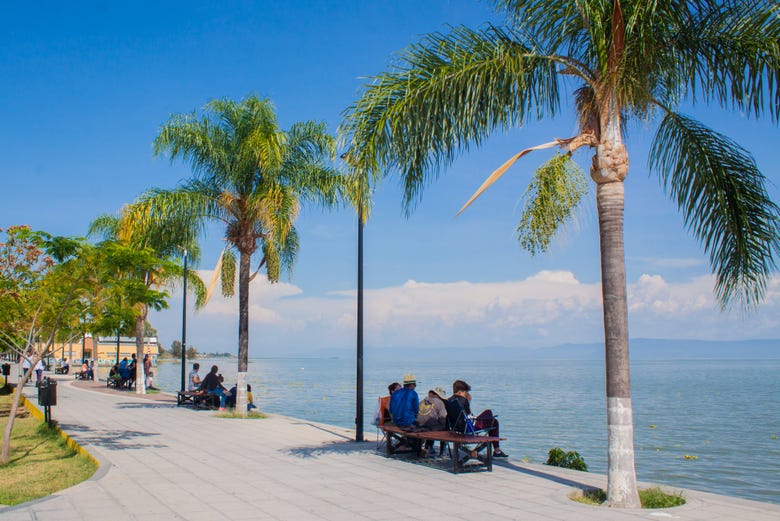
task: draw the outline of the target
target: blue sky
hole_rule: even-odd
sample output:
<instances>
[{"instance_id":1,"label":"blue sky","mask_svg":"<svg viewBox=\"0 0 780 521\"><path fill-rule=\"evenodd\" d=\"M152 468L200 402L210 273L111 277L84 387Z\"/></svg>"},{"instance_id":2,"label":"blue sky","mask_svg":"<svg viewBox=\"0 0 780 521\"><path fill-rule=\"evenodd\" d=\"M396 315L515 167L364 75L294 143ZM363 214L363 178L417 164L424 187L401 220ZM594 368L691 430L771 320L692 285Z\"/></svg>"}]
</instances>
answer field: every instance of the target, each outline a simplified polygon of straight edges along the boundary
<instances>
[{"instance_id":1,"label":"blue sky","mask_svg":"<svg viewBox=\"0 0 780 521\"><path fill-rule=\"evenodd\" d=\"M366 77L386 69L393 54L426 33L462 23L474 27L486 21L501 21L488 3L469 0L402 2L132 2L17 3L6 5L0 23L0 165L0 225L25 224L57 234L84 235L90 221L102 213L113 213L149 187L170 187L190 175L186 166L152 156L151 144L161 124L173 113L191 112L217 96L238 99L252 92L273 99L283 129L298 120L324 120L333 132ZM515 234L528 174L550 154L526 157L457 220L452 216L488 174L516 150L574 133L574 120L565 112L558 120L541 122L494 137L483 147L464 155L429 186L412 217L404 219L397 180L387 179L377 190L373 216L366 229L366 348L384 349L399 346L478 348L484 346L530 347L601 340L598 240L592 189L574 224L563 231L546 254L531 258L519 246ZM629 129L630 174L626 182L625 232L632 337L727 339L780 338L780 284L773 278L767 303L754 315L721 314L711 294L712 283L706 256L684 228L681 217L646 168L646 153L654 124L637 123ZM253 355L350 347L354 344L355 217L348 209L329 213L307 207L297 224L303 243L293 276L270 288L258 279L252 286L250 348ZM778 201L778 128L767 121L757 122L701 106L683 109L749 148L771 184L770 193ZM235 351L238 302L216 299L190 319L189 342L206 351ZM152 317L166 346L180 334L180 296L174 291L170 310ZM204 237L202 270L212 269L221 245L221 231L215 227ZM574 158L587 169L589 155L581 152Z\"/></svg>"}]
</instances>

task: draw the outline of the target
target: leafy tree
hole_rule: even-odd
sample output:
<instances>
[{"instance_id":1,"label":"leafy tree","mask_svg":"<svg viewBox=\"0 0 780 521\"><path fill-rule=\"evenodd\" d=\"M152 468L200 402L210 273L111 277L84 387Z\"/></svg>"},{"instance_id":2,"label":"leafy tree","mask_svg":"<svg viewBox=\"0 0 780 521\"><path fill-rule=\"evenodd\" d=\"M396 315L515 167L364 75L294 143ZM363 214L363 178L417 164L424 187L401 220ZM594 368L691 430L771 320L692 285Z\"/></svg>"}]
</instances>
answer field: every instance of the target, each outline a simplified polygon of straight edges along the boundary
<instances>
[{"instance_id":1,"label":"leafy tree","mask_svg":"<svg viewBox=\"0 0 780 521\"><path fill-rule=\"evenodd\" d=\"M30 362L30 367L24 372L16 388L3 437L0 464L5 465L9 462L11 435L23 387L29 379L36 364L50 353L60 327L68 315L75 312L74 303L94 280L94 273L92 248L82 240L63 237L54 237L44 232L35 232L26 227L13 227L6 231L7 240L0 245L0 253L8 254L0 273L1 313L0 345Z\"/></svg>"},{"instance_id":2,"label":"leafy tree","mask_svg":"<svg viewBox=\"0 0 780 521\"><path fill-rule=\"evenodd\" d=\"M182 345L181 341L177 340L174 340L171 345L171 356L174 358L179 358L181 357L182 349Z\"/></svg>"},{"instance_id":3,"label":"leafy tree","mask_svg":"<svg viewBox=\"0 0 780 521\"><path fill-rule=\"evenodd\" d=\"M326 131L324 124L313 122L296 123L288 131L280 130L271 102L252 96L238 102L226 99L211 101L205 106L202 117L195 114L175 115L163 126L154 144L156 154L168 153L172 161L181 159L190 164L194 175L173 190L153 189L142 196L132 207L128 215L130 223L142 229L157 220L193 223L200 228L215 220L225 227L226 248L221 259L221 289L226 297L234 294L237 254L238 260L239 324L237 409L246 413L245 379L248 364L249 320L249 283L253 276L250 265L251 256L260 249L261 257L258 269L264 268L269 282L279 281L281 269L291 269L299 244L294 224L302 202L313 202L329 207L337 203L339 191L347 189L345 179L330 165L334 155L334 140Z\"/></svg>"},{"instance_id":4,"label":"leafy tree","mask_svg":"<svg viewBox=\"0 0 780 521\"><path fill-rule=\"evenodd\" d=\"M644 0L503 0L496 2L508 18L505 27L490 25L478 30L458 26L447 33L430 34L401 53L394 68L375 77L347 112L342 130L349 140L351 163L368 178L392 171L402 177L406 210L416 201L427 181L470 146L479 145L493 133L534 120L557 117L566 98L576 110L578 134L521 151L494 172L471 199L479 195L521 157L534 150L556 147L568 155L583 147L593 153L590 175L595 184L600 236L607 381L609 505L639 507L635 475L629 369L627 307L623 237L624 180L628 173L628 152L623 142L628 120L636 119L657 124L648 163L681 211L687 225L709 255L716 282L714 290L724 307L734 302L749 310L763 298L779 245L778 208L767 195L764 177L748 152L732 140L676 110L682 100L710 104L756 117L767 114L776 122L780 113L780 18L777 3L758 0L708 0L649 2ZM566 183L566 161L549 171L552 192L533 190L527 210L533 215L553 215L553 220L522 220L521 242L533 252L542 250L576 201L576 180Z\"/></svg>"},{"instance_id":5,"label":"leafy tree","mask_svg":"<svg viewBox=\"0 0 780 521\"><path fill-rule=\"evenodd\" d=\"M118 217L107 215L100 216L90 225L90 235L101 235L104 239L116 242L138 253L133 264L124 263L121 267L122 273L113 278L114 282L124 281L125 285L131 283L144 288L147 293L139 293L128 301L129 294L120 291L120 299L124 298L131 312L128 318L132 320L133 327L132 332L136 339L136 355L139 361L144 359L144 339L150 326L147 321L149 308L160 309L161 304L153 299L156 290L177 285L183 279L183 269L169 261L170 257L182 255L186 251L196 262L199 258L199 249L195 240L195 229L188 223L171 220L157 220L142 228L131 225L127 215L133 210L125 209ZM201 307L205 303L206 287L195 270L188 268L188 289L196 295L196 307ZM136 393L145 394L145 382L143 378L138 378L136 384Z\"/></svg>"}]
</instances>

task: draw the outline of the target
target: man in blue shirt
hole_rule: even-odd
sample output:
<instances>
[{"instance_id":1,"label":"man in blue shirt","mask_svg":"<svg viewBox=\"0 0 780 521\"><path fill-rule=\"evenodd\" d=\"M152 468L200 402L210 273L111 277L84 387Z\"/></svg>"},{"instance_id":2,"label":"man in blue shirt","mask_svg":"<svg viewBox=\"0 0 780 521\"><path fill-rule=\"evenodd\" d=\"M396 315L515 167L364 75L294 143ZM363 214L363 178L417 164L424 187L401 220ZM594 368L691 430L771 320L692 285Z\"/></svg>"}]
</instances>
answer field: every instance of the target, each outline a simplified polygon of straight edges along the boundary
<instances>
[{"instance_id":1,"label":"man in blue shirt","mask_svg":"<svg viewBox=\"0 0 780 521\"><path fill-rule=\"evenodd\" d=\"M390 412L395 425L401 427L410 427L415 421L417 413L419 409L419 398L415 390L416 384L416 377L412 374L408 374L404 377L403 384L403 388L396 391L391 395L390 406Z\"/></svg>"}]
</instances>

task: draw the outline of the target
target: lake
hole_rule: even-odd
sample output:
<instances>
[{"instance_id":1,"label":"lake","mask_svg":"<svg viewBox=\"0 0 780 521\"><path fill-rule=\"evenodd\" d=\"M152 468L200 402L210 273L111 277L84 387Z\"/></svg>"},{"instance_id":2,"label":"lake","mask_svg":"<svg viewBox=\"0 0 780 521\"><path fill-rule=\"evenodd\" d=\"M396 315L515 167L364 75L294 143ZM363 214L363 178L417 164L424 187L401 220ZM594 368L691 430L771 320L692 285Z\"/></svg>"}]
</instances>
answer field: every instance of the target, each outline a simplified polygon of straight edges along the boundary
<instances>
[{"instance_id":1,"label":"lake","mask_svg":"<svg viewBox=\"0 0 780 521\"><path fill-rule=\"evenodd\" d=\"M637 474L640 480L772 502L780 504L780 360L632 361L632 383ZM460 378L472 385L474 413L490 407L500 417L501 435L509 438L501 447L513 457L539 463L546 461L547 451L555 446L580 452L592 472L606 473L606 412L603 362L546 360L499 362L445 363L432 361L378 362L365 359L365 412L364 427L367 433L375 429L370 423L377 399L392 381L401 381L405 373L412 372L417 376L419 396L438 385L450 391L453 379ZM355 360L348 358L250 359L248 379L260 410L352 428L355 424ZM179 388L180 364L163 360L155 370L155 385L172 392ZM237 359L199 360L203 377L214 363L219 366L229 388L235 380Z\"/></svg>"}]
</instances>

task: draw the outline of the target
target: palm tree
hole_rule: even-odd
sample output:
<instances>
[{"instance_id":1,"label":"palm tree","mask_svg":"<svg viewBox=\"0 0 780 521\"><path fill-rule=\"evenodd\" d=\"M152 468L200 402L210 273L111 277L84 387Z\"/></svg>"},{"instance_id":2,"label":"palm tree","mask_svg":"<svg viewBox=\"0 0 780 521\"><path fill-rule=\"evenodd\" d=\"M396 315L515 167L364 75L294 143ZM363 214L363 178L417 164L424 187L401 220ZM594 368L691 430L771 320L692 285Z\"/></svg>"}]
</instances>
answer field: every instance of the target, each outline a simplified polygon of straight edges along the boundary
<instances>
[{"instance_id":1,"label":"palm tree","mask_svg":"<svg viewBox=\"0 0 780 521\"><path fill-rule=\"evenodd\" d=\"M762 299L780 243L778 207L768 198L764 178L749 153L729 138L676 111L679 101L704 102L757 117L768 113L775 122L780 114L780 17L777 3L758 0L709 0L648 2L644 0L505 0L497 2L508 18L505 27L489 25L477 31L462 27L425 36L399 56L396 66L375 78L346 112L342 128L357 158L374 176L393 171L401 176L405 188L404 203L408 211L429 179L470 146L481 144L492 132L559 115L564 98L570 98L578 119L578 135L519 152L487 179L475 197L524 154L537 148L558 147L567 155L584 146L593 153L590 174L595 183L600 237L606 364L608 447L608 503L615 506L639 507L634 464L628 345L627 305L623 237L624 180L628 172L628 153L623 141L627 120L640 119L658 124L649 157L650 168L661 177L664 188L679 207L687 225L709 255L716 280L714 291L724 307L737 303L749 310ZM544 249L546 239L569 214L566 202L577 202L575 184L565 180L573 170L565 159L538 171L534 183L562 187L551 192L532 187L530 208L558 208L552 222L533 217L521 220L521 239L531 238L529 250Z\"/></svg>"},{"instance_id":2,"label":"palm tree","mask_svg":"<svg viewBox=\"0 0 780 521\"><path fill-rule=\"evenodd\" d=\"M260 248L262 255L257 271L264 267L269 281L278 282L282 269L291 269L298 247L298 237L294 224L302 202L314 202L329 208L339 201L340 191L347 190L346 178L331 166L335 150L335 141L326 131L324 124L313 122L296 123L286 132L279 128L271 101L251 96L239 102L226 99L210 101L201 117L194 114L172 116L163 126L154 143L155 154L168 153L172 161L182 159L190 164L194 176L173 190L150 190L133 205L131 221L141 228L153 220L174 218L178 222L190 222L200 229L213 220L225 226L226 247L221 258L222 291L225 296L233 296L235 281L235 255L238 254L239 325L237 409L246 415L245 381L248 364L249 282L257 273L251 274L250 257Z\"/></svg>"},{"instance_id":3,"label":"palm tree","mask_svg":"<svg viewBox=\"0 0 780 521\"><path fill-rule=\"evenodd\" d=\"M182 279L183 272L177 267L171 264L168 259L182 257L185 251L196 264L200 256L195 230L189 223L170 220L160 220L148 223L144 228L133 226L128 217L132 212L132 206L122 210L119 216L101 215L90 224L89 235L102 237L107 242L114 241L137 252L131 259L131 273L124 272L112 277L114 281L119 278L128 276L145 289L142 296L147 296L164 287L175 287ZM136 353L137 363L141 365L144 355L144 340L149 308L160 304L137 297L131 302L132 312L133 332L136 338ZM190 281L189 289L196 295L196 307L201 307L205 304L206 288L196 271L187 268L187 276ZM145 378L137 378L136 389L137 394L146 394ZM143 375L143 369L136 369L138 375Z\"/></svg>"}]
</instances>

